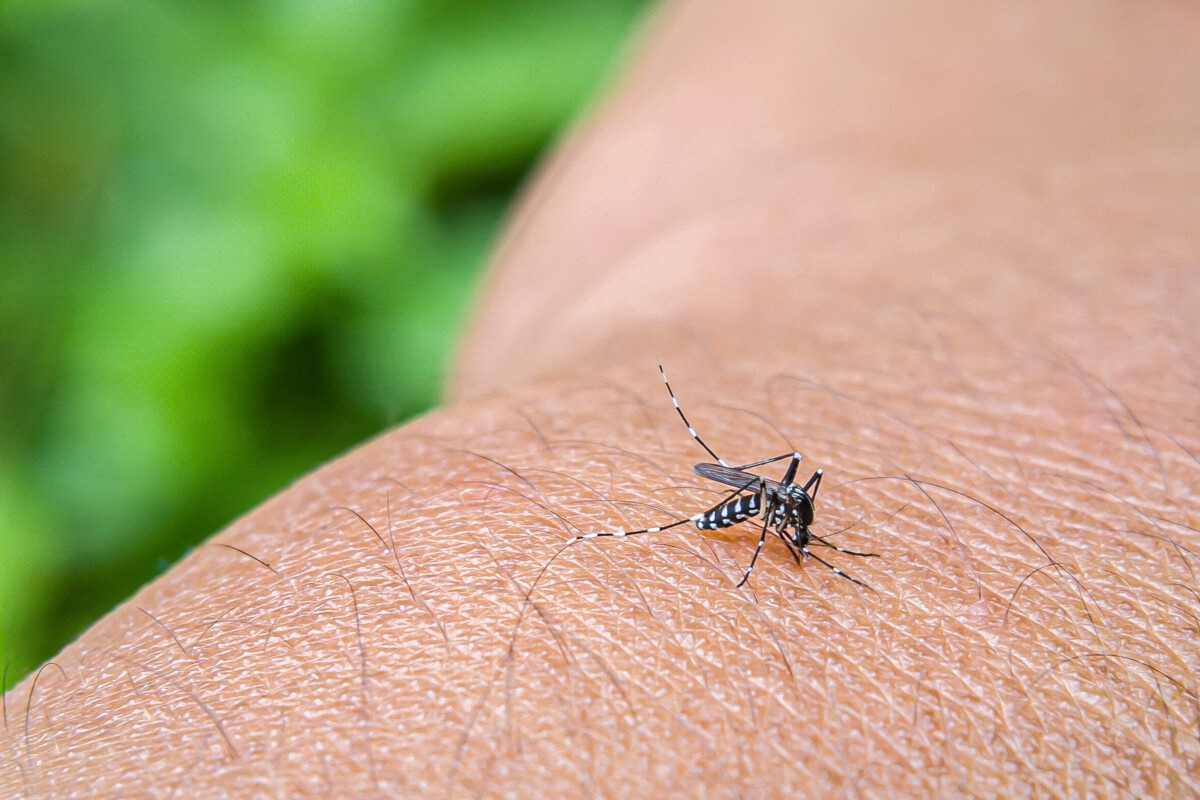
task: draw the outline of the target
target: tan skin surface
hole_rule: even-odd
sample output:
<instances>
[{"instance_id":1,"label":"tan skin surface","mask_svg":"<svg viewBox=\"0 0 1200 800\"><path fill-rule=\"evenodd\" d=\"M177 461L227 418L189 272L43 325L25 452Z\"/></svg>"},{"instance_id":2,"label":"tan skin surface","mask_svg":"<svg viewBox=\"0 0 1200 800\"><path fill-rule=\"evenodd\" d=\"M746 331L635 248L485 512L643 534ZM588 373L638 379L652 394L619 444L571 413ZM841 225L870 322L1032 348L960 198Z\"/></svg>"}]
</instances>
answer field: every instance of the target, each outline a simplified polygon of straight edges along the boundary
<instances>
[{"instance_id":1,"label":"tan skin surface","mask_svg":"<svg viewBox=\"0 0 1200 800\"><path fill-rule=\"evenodd\" d=\"M932 5L762 4L709 2L660 13L614 94L542 174L500 253L462 350L448 405L321 468L229 528L104 620L7 696L0 795L243 796L693 796L1084 795L1179 796L1200 791L1200 597L1198 587L1200 216L1200 10L1185 4ZM811 560L799 567L770 539L747 586L735 588L759 535L751 524L703 535L688 526L633 538L581 541L550 560L572 533L656 525L715 505L722 490L690 473L693 462L711 460L684 431L656 374L655 357L667 364L681 403L706 441L733 464L802 449L803 475L825 468L813 532L884 557L860 560L815 547L815 553L872 586L864 590Z\"/></svg>"}]
</instances>

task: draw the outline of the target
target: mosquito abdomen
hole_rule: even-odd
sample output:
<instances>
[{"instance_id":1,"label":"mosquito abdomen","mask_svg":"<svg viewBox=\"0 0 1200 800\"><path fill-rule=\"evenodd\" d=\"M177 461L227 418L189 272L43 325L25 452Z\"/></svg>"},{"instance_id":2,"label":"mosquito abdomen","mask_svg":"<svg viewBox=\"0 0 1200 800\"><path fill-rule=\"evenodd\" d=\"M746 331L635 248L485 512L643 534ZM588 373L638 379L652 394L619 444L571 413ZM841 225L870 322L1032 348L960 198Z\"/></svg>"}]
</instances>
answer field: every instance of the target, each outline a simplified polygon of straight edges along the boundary
<instances>
[{"instance_id":1,"label":"mosquito abdomen","mask_svg":"<svg viewBox=\"0 0 1200 800\"><path fill-rule=\"evenodd\" d=\"M738 497L711 510L694 522L697 528L703 530L723 528L732 526L750 517L756 516L760 511L760 495L756 493Z\"/></svg>"}]
</instances>

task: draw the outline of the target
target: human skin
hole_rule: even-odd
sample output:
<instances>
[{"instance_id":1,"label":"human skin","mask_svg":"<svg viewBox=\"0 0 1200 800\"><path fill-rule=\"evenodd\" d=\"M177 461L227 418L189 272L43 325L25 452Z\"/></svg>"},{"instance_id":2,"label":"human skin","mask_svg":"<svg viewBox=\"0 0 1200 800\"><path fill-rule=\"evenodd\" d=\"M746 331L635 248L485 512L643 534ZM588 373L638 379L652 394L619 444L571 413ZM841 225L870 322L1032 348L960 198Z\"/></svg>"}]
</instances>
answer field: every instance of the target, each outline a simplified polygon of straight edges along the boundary
<instances>
[{"instance_id":1,"label":"human skin","mask_svg":"<svg viewBox=\"0 0 1200 800\"><path fill-rule=\"evenodd\" d=\"M322 467L221 532L7 694L0 766L2 796L895 796L1184 796L1200 791L1200 595L1197 586L1200 224L1200 8L1185 4L1086 4L687 3L658 13L616 89L535 180L496 258L463 343L446 405ZM692 463L712 460L689 438L657 376L656 357L667 366L681 404L707 443L733 464L801 449L806 470L825 468L813 531L880 559L814 552L871 586L858 587L811 560L798 567L772 539L746 585L736 588L759 534L751 524L702 534L693 528L565 545L574 533L654 526L713 506L722 490L691 474Z\"/></svg>"}]
</instances>

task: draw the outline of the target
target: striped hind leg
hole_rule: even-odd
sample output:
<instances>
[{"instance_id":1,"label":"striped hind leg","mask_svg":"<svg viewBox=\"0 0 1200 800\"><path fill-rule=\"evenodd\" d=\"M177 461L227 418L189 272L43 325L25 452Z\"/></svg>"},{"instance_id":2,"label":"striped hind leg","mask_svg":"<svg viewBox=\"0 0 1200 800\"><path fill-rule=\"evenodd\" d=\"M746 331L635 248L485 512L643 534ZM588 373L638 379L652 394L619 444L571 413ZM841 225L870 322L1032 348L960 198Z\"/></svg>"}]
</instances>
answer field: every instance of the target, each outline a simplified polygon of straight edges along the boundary
<instances>
[{"instance_id":1,"label":"striped hind leg","mask_svg":"<svg viewBox=\"0 0 1200 800\"><path fill-rule=\"evenodd\" d=\"M658 365L662 379L672 401L673 406L684 424L690 436L714 459L723 466L731 467L726 461L715 453L699 435L694 427L687 418L666 376L664 368L660 361ZM791 458L792 462L788 471L788 475L783 482L789 484L794 477L798 465L801 459L801 454L797 452L790 452L784 454L733 467L735 469L745 470ZM819 485L819 470L818 475L814 476Z\"/></svg>"},{"instance_id":2,"label":"striped hind leg","mask_svg":"<svg viewBox=\"0 0 1200 800\"><path fill-rule=\"evenodd\" d=\"M659 532L690 523L696 524L699 529L709 529L701 524L707 517L719 511L738 495L744 492L745 488L737 488L725 496L722 501L706 511L688 517L675 520L667 524L663 525L633 530L587 533L574 536L570 541L577 541L605 537L624 537ZM715 525L709 527L728 527L724 525Z\"/></svg>"},{"instance_id":3,"label":"striped hind leg","mask_svg":"<svg viewBox=\"0 0 1200 800\"><path fill-rule=\"evenodd\" d=\"M729 465L708 446L701 438L684 413L668 380L661 362L658 365L662 379L670 396L675 409L680 417L692 438L713 458L721 465L728 467Z\"/></svg>"}]
</instances>

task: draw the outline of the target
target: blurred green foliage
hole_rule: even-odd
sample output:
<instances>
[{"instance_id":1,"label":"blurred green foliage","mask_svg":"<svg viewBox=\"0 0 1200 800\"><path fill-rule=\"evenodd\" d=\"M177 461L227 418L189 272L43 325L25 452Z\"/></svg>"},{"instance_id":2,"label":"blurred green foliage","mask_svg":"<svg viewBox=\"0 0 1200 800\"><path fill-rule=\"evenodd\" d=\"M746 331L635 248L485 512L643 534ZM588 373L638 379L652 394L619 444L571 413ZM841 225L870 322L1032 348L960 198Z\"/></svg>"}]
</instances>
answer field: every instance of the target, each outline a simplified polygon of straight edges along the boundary
<instances>
[{"instance_id":1,"label":"blurred green foliage","mask_svg":"<svg viewBox=\"0 0 1200 800\"><path fill-rule=\"evenodd\" d=\"M442 369L474 278L513 189L538 153L594 92L639 10L636 0L591 0L568 3L444 0L264 0L239 3L190 0L8 0L0 4L0 654L11 683L211 532L311 467L435 402Z\"/></svg>"}]
</instances>

